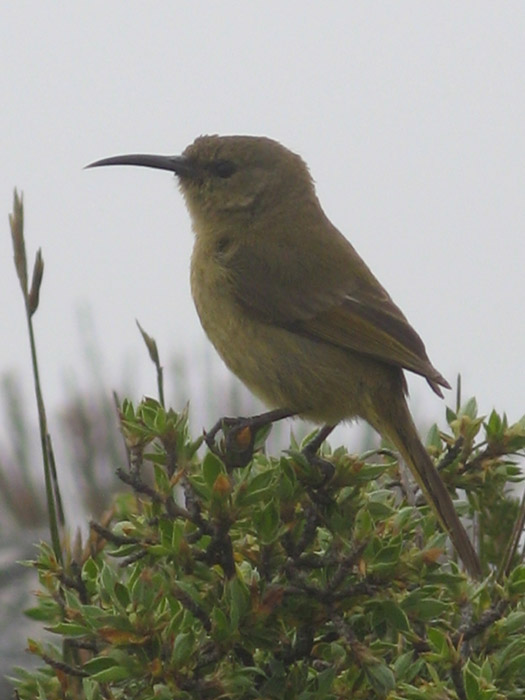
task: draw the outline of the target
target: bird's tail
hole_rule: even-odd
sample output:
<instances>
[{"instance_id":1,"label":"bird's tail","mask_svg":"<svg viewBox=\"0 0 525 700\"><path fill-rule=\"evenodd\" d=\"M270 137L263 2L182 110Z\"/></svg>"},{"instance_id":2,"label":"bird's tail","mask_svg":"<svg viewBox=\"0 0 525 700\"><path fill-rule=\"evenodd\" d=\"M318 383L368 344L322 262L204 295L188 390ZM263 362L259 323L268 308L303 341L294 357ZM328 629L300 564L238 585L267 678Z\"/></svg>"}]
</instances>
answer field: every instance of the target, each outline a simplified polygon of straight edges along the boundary
<instances>
[{"instance_id":1,"label":"bird's tail","mask_svg":"<svg viewBox=\"0 0 525 700\"><path fill-rule=\"evenodd\" d=\"M479 558L460 520L448 491L419 437L404 398L400 401L395 401L395 411L390 404L388 419L379 417L377 427L381 434L389 438L401 454L423 492L429 505L432 507L442 526L449 536L465 567L471 576L475 578L481 578L481 566Z\"/></svg>"}]
</instances>

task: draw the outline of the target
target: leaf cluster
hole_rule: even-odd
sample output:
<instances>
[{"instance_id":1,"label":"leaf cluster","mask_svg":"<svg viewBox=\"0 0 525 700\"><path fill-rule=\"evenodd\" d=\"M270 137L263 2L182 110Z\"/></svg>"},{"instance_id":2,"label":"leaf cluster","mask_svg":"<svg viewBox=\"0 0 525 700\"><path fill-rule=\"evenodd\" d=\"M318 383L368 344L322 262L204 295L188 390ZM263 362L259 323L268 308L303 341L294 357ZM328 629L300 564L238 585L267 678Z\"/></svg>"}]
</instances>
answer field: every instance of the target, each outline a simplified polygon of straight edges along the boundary
<instances>
[{"instance_id":1,"label":"leaf cluster","mask_svg":"<svg viewBox=\"0 0 525 700\"><path fill-rule=\"evenodd\" d=\"M360 457L339 448L321 455L334 469L330 480L296 443L277 458L258 452L244 469L229 469L221 446L200 456L201 439L191 439L185 412L177 414L149 398L136 407L126 401L121 409L121 424L130 462L119 474L128 487L101 523L93 523L85 546L67 549L61 563L50 546L42 544L36 563L41 585L36 606L28 612L56 635L56 644L30 640L28 649L45 662L41 669L31 672L17 670L17 698L93 700L187 700L201 698L300 700L352 698L498 700L525 696L525 571L515 532L521 507L508 486L521 477L514 455L525 448L525 420L509 426L504 416L478 417L474 401L455 413L448 411L448 433L432 428L428 445L450 490L464 495L456 504L474 533L486 574L484 582L472 582L461 571L431 511L408 484L395 457L386 449ZM253 441L260 446L266 434Z\"/></svg>"}]
</instances>

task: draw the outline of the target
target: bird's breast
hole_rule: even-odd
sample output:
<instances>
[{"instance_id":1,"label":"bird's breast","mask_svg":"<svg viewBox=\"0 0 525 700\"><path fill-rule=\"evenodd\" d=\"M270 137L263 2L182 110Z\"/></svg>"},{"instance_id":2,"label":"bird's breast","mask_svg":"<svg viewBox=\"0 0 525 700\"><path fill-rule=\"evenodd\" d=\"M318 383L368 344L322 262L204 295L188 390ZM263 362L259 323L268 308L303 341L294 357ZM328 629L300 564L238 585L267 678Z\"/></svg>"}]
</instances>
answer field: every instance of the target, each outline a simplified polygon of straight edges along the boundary
<instances>
[{"instance_id":1,"label":"bird's breast","mask_svg":"<svg viewBox=\"0 0 525 700\"><path fill-rule=\"evenodd\" d=\"M238 333L240 321L239 316L240 311L235 300L232 281L227 269L218 259L217 251L196 244L192 255L190 280L193 299L203 328L212 342L222 355L222 348L232 338L232 334Z\"/></svg>"},{"instance_id":2,"label":"bird's breast","mask_svg":"<svg viewBox=\"0 0 525 700\"><path fill-rule=\"evenodd\" d=\"M234 284L226 265L221 264L221 256L197 243L192 257L191 272L192 294L203 329L228 367L270 408L286 408L318 422L335 423L362 413L361 405L364 397L362 379L374 361L328 344L299 335L285 328L262 320L236 298Z\"/></svg>"}]
</instances>

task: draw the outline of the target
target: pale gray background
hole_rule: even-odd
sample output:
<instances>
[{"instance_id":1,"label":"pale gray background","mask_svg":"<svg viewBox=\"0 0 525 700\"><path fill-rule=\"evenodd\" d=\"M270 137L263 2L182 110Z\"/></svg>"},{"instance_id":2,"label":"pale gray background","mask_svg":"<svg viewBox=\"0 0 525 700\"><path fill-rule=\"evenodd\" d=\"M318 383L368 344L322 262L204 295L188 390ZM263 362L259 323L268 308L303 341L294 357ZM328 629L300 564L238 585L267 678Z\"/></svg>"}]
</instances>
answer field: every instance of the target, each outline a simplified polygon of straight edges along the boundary
<instances>
[{"instance_id":1,"label":"pale gray background","mask_svg":"<svg viewBox=\"0 0 525 700\"><path fill-rule=\"evenodd\" d=\"M30 366L21 299L12 264L7 218L14 186L24 189L30 257L42 245L46 266L41 305L35 319L45 396L54 407L67 396L67 377L76 373L90 387L81 350L78 309L89 308L105 361L102 370L112 388L132 374L138 394L156 392L153 374L135 327L136 317L157 340L164 359L180 353L191 361L193 390L196 394L205 341L189 296L188 269L193 236L183 202L169 173L127 168L85 171L81 168L94 159L125 152L178 153L200 133L263 134L276 138L304 156L317 183L319 196L331 220L348 236L422 336L433 362L452 383L461 371L465 396L475 394L484 413L497 406L515 420L525 411L524 252L525 3L521 2L307 2L302 1L114 2L39 3L18 1L0 7L0 74L1 204L4 234L0 238L0 372L14 370L27 375ZM422 419L443 421L443 406L419 378L411 382L412 399Z\"/></svg>"}]
</instances>

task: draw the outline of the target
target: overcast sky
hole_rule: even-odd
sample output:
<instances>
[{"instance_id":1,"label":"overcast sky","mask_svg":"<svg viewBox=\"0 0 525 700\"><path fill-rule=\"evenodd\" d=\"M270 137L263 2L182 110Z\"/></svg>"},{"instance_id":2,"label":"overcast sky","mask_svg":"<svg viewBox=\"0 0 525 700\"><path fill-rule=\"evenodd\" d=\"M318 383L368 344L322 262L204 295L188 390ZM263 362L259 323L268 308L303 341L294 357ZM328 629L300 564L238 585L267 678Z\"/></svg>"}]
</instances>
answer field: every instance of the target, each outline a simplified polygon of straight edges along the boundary
<instances>
[{"instance_id":1,"label":"overcast sky","mask_svg":"<svg viewBox=\"0 0 525 700\"><path fill-rule=\"evenodd\" d=\"M475 394L484 413L494 406L516 419L525 412L524 330L525 262L525 3L517 2L397 2L197 1L35 3L18 0L0 7L0 73L1 205L4 212L4 235L0 237L0 371L28 375L30 364L21 297L13 268L8 219L14 185L25 192L27 246L31 258L41 245L46 265L40 306L35 322L45 393L51 405L58 405L67 394L66 377L77 374L88 388L91 382L82 354L79 315L89 309L109 388L117 388L131 372L139 395L155 393L154 377L135 327L135 317L157 339L164 360L178 354L188 358L197 381L206 342L190 299L188 270L192 241L189 219L170 173L122 167L85 171L82 166L98 158L126 152L178 153L200 133L256 134L274 137L305 157L317 184L318 194L329 217L351 241L424 339L433 364L453 383L461 371L465 396ZM420 378L410 382L413 400L428 420L443 420L443 406Z\"/></svg>"}]
</instances>

